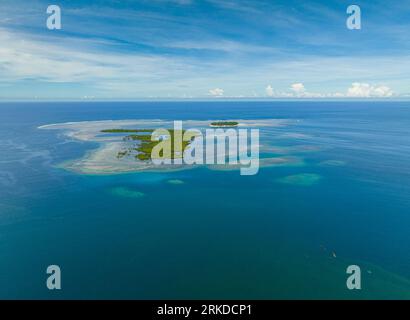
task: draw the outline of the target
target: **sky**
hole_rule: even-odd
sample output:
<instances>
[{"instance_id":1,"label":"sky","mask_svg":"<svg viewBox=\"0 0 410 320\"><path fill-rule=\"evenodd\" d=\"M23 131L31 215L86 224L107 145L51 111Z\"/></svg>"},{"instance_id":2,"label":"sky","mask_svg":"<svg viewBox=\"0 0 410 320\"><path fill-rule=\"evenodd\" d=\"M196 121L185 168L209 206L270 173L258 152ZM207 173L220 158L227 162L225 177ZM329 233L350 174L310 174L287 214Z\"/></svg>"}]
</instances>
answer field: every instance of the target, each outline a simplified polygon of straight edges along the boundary
<instances>
[{"instance_id":1,"label":"sky","mask_svg":"<svg viewBox=\"0 0 410 320\"><path fill-rule=\"evenodd\" d=\"M90 0L86 1L74 0L0 0L0 100L25 100L48 99L52 100L187 99L255 98L260 99L283 99L410 98L410 0L368 0L364 1L342 0L269 0ZM361 30L351 30L346 27L347 7L354 4L361 8ZM61 9L61 30L47 29L48 5L58 5Z\"/></svg>"}]
</instances>

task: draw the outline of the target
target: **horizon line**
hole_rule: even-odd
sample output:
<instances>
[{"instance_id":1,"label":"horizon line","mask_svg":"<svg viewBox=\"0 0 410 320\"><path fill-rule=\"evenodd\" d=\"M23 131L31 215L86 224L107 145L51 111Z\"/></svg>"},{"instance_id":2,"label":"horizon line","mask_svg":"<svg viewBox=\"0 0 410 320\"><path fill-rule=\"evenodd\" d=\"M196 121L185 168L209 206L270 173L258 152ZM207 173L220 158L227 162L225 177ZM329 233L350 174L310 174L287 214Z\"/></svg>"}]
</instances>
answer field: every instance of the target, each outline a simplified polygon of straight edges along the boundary
<instances>
[{"instance_id":1,"label":"horizon line","mask_svg":"<svg viewBox=\"0 0 410 320\"><path fill-rule=\"evenodd\" d=\"M0 99L0 103L15 103L24 102L28 103L45 102L80 102L84 103L89 102L177 102L219 102L223 101L228 102L247 102L251 101L266 102L299 102L297 101L311 102L376 102L380 101L385 102L391 101L392 102L410 102L410 97L385 97L387 98L379 97L364 97L360 98L356 97L352 98L293 98L257 98L249 97L243 98L225 97L219 97L217 98L134 98L126 98L122 99L118 98L108 99L38 99Z\"/></svg>"}]
</instances>

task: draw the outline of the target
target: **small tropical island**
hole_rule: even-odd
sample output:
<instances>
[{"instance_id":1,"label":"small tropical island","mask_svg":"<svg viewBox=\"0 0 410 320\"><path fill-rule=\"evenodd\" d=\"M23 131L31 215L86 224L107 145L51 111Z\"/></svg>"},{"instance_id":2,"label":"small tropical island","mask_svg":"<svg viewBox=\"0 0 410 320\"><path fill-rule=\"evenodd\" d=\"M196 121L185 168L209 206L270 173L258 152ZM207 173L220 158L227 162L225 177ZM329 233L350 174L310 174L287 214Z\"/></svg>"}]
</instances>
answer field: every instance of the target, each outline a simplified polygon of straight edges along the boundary
<instances>
[{"instance_id":1,"label":"small tropical island","mask_svg":"<svg viewBox=\"0 0 410 320\"><path fill-rule=\"evenodd\" d=\"M156 129L148 129L144 128L140 129L113 128L107 129L100 130L101 133L116 134L130 134L123 137L123 141L134 141L138 143L135 145L129 146L117 152L117 159L132 155L137 159L141 161L150 161L153 148L162 140L171 139L171 150L170 159L181 158L185 150L191 143L194 139L194 135L190 141L182 141L182 150L176 150L174 142L176 136L181 137L185 134L186 130L180 130L168 129L169 135L159 136L157 140L152 141L152 134ZM216 121L210 123L210 127L223 128L229 128L236 127L240 124L235 121Z\"/></svg>"},{"instance_id":2,"label":"small tropical island","mask_svg":"<svg viewBox=\"0 0 410 320\"><path fill-rule=\"evenodd\" d=\"M216 121L218 122L213 122L209 125L212 127L236 127L240 124L238 122L234 121Z\"/></svg>"},{"instance_id":3,"label":"small tropical island","mask_svg":"<svg viewBox=\"0 0 410 320\"><path fill-rule=\"evenodd\" d=\"M42 125L37 128L44 130L63 130L63 134L72 139L80 141L93 142L98 143L98 148L92 149L80 158L68 159L58 165L63 168L77 173L105 175L130 172L155 171L164 171L183 170L193 167L184 164L184 156L187 151L190 156L196 155L197 142L200 142L201 135L203 136L211 125L216 129L220 126L225 130L230 126L257 127L264 130L269 128L289 125L289 121L285 119L231 120L185 120L186 129L175 125L175 121L171 120L151 119L125 119L123 120L106 120L57 123ZM279 157L275 156L260 159L260 166L273 166L296 165L300 162L299 158L287 156ZM212 170L235 170L241 166L227 165L219 165L204 163L206 167ZM268 144L265 150L270 150ZM156 163L164 164L160 166Z\"/></svg>"},{"instance_id":4,"label":"small tropical island","mask_svg":"<svg viewBox=\"0 0 410 320\"><path fill-rule=\"evenodd\" d=\"M142 161L147 161L151 160L151 156L153 148L162 140L171 139L171 151L170 158L173 159L177 158L182 157L183 153L188 146L193 141L194 137L189 141L182 141L182 150L175 149L175 143L174 143L176 136L181 137L185 134L186 130L180 130L168 129L169 135L159 136L157 140L152 141L152 133L156 130L152 129L105 129L100 131L103 133L134 133L124 137L122 141L136 141L139 143L118 152L117 154L117 158L121 158L132 154L136 152L135 158ZM148 134L138 134L140 133L150 133Z\"/></svg>"}]
</instances>

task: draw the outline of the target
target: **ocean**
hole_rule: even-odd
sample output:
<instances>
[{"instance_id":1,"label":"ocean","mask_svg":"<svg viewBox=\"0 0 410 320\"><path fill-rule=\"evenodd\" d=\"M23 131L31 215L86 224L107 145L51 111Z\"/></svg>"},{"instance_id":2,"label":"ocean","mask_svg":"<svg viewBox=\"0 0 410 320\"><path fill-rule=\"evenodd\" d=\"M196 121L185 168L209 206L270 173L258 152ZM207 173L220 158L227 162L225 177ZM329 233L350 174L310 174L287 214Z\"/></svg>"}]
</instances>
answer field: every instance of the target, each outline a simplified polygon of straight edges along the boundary
<instances>
[{"instance_id":1,"label":"ocean","mask_svg":"<svg viewBox=\"0 0 410 320\"><path fill-rule=\"evenodd\" d=\"M0 103L0 299L48 299L301 299L410 299L410 103L397 101L219 101L208 102L179 101L169 102L69 102ZM243 119L289 119L289 125L276 128L260 139L261 145L274 144L270 155L296 157L299 164L262 167L254 176L240 176L237 171L210 170L204 167L172 172L140 172L108 175L82 174L65 169L60 165L67 161L80 158L99 147L97 143L73 140L57 130L39 130L39 126L56 123L128 119L198 120ZM62 290L48 290L46 286L48 265L57 265L61 268ZM362 290L349 290L346 285L348 265L358 265L361 270Z\"/></svg>"}]
</instances>

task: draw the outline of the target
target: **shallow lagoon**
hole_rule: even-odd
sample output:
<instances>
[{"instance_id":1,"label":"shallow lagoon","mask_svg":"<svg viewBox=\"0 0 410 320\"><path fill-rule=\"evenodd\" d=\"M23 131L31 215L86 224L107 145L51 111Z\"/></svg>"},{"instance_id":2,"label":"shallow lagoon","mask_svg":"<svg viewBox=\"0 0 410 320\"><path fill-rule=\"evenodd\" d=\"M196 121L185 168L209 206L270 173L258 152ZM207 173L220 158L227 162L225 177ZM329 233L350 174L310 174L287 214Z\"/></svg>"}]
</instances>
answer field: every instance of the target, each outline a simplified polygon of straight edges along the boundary
<instances>
[{"instance_id":1,"label":"shallow lagoon","mask_svg":"<svg viewBox=\"0 0 410 320\"><path fill-rule=\"evenodd\" d=\"M151 130L162 129L171 130L175 124L171 121L155 119L150 121L146 119L134 120L127 120L87 121L49 124L40 126L40 130L56 130L67 137L78 141L95 142L99 144L99 148L88 151L81 159L69 159L63 162L59 167L79 173L88 174L112 174L129 172L152 171L168 171L192 169L193 165L184 165L185 161L180 165L156 165L150 160L141 161L135 158L140 155L135 151L142 142L135 142L136 138L126 139L131 132L137 130L149 131L148 136L156 134ZM265 142L262 146L262 150L278 149L268 144L272 129L289 125L293 121L282 119L263 119L243 120L235 122L240 130L245 129L249 140L251 136L251 130L258 129ZM179 121L181 126L188 133L192 130L194 140L199 135L201 136L203 157L200 164L195 161L195 165L217 163L214 157L208 158L205 152L205 139L209 139L208 132L212 124L212 120L206 121L192 120ZM248 153L251 158L259 149L259 144L254 146L248 141L247 146L241 146L235 152L236 158L241 164L235 165L208 165L217 170L236 170L250 165L242 165L243 161L247 160L253 164L248 158ZM266 153L261 155L263 159L259 162L261 166L267 166L292 164L296 162L294 158L276 157L268 157ZM221 132L215 131L215 138L225 133L220 128ZM123 131L120 133L106 133L110 130ZM230 157L230 149L226 149L226 158ZM296 150L302 147L309 148L305 146L296 146Z\"/></svg>"}]
</instances>

